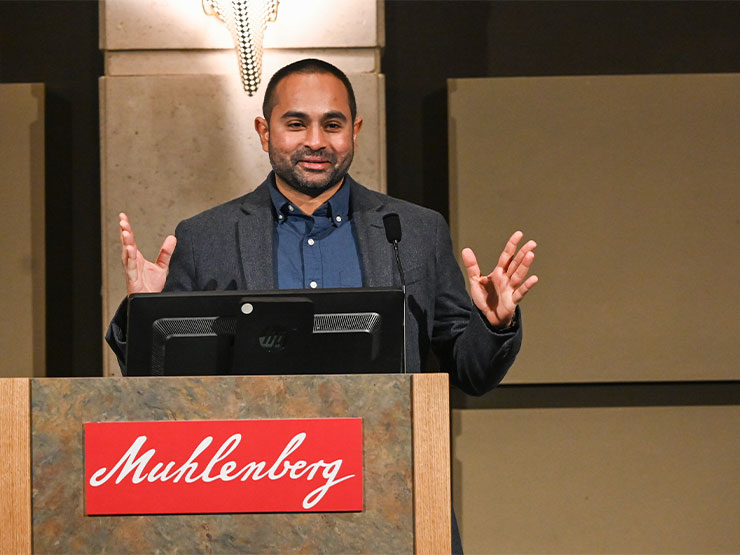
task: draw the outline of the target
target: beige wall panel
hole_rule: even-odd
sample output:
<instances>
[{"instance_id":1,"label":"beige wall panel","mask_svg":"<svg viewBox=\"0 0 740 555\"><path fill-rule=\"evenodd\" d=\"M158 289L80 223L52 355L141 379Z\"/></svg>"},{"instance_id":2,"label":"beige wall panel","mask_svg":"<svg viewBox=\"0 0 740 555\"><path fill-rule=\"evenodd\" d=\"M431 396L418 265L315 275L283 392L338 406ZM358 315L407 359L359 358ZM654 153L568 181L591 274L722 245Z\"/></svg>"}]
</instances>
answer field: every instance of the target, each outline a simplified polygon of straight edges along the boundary
<instances>
[{"instance_id":1,"label":"beige wall panel","mask_svg":"<svg viewBox=\"0 0 740 555\"><path fill-rule=\"evenodd\" d=\"M101 48L108 50L191 49L233 48L231 36L221 21L215 16L210 17L205 14L200 0L101 0L100 35ZM280 0L277 20L267 25L264 42L265 48L340 48L377 46L382 44L382 10L377 0Z\"/></svg>"},{"instance_id":2,"label":"beige wall panel","mask_svg":"<svg viewBox=\"0 0 740 555\"><path fill-rule=\"evenodd\" d=\"M740 553L740 480L740 406L716 407L670 407L569 409L453 410L453 496L466 553Z\"/></svg>"},{"instance_id":3,"label":"beige wall panel","mask_svg":"<svg viewBox=\"0 0 740 555\"><path fill-rule=\"evenodd\" d=\"M740 74L474 79L449 81L451 220L456 247L473 246L484 268L492 268L508 235L518 228L539 242L535 269L542 281L524 303L525 345L506 382L663 381L740 379L740 293L737 276L740 272L737 242L740 232L740 95Z\"/></svg>"},{"instance_id":4,"label":"beige wall panel","mask_svg":"<svg viewBox=\"0 0 740 555\"><path fill-rule=\"evenodd\" d=\"M44 84L0 84L0 236L2 240L3 254L0 266L0 348L0 376L45 376L45 207Z\"/></svg>"},{"instance_id":5,"label":"beige wall panel","mask_svg":"<svg viewBox=\"0 0 740 555\"><path fill-rule=\"evenodd\" d=\"M126 292L121 267L117 214L123 210L131 218L138 244L147 257L155 258L162 241L182 219L246 193L261 183L270 170L267 154L263 152L253 126L254 118L261 113L261 96L249 97L242 90L235 72L231 75L197 75L108 77L101 79L102 202L104 327ZM365 121L351 173L358 181L376 190L383 190L385 173L384 130L383 80L381 75L367 73L350 75L357 96L359 110Z\"/></svg>"}]
</instances>

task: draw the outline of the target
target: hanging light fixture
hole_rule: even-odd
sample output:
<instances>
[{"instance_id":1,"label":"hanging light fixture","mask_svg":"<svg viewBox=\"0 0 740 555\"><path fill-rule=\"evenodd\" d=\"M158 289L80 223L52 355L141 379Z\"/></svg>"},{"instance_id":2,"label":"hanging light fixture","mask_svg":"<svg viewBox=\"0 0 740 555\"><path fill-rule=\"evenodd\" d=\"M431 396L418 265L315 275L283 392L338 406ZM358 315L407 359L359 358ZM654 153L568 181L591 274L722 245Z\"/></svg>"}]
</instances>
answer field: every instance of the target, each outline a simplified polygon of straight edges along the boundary
<instances>
[{"instance_id":1,"label":"hanging light fixture","mask_svg":"<svg viewBox=\"0 0 740 555\"><path fill-rule=\"evenodd\" d=\"M203 9L207 15L217 15L227 26L233 37L237 50L240 74L244 90L251 96L257 91L261 80L262 69L263 39L264 33L267 23L276 20L279 0L202 0Z\"/></svg>"}]
</instances>

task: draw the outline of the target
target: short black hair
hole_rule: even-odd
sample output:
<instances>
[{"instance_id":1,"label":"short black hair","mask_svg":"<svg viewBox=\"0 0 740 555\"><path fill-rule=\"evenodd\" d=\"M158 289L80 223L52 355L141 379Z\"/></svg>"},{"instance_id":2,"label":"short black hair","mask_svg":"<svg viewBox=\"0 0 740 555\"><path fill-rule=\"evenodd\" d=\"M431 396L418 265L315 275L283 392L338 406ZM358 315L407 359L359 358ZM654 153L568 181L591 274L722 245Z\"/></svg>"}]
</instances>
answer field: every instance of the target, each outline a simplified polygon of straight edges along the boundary
<instances>
[{"instance_id":1,"label":"short black hair","mask_svg":"<svg viewBox=\"0 0 740 555\"><path fill-rule=\"evenodd\" d=\"M357 114L356 102L354 92L351 84L345 73L335 66L325 61L313 58L307 58L292 63L279 69L271 78L266 88L262 108L264 117L269 124L270 115L277 102L275 90L280 81L293 74L329 74L338 78L344 85L347 91L352 122L355 121Z\"/></svg>"}]
</instances>

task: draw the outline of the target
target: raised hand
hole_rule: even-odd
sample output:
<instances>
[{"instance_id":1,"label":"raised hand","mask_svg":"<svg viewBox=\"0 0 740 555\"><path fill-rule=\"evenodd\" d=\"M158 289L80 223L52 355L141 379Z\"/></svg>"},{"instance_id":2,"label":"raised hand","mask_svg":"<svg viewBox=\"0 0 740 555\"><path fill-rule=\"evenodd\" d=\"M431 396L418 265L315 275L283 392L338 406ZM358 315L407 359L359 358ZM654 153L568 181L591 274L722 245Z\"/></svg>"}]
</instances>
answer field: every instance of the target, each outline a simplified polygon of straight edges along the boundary
<instances>
[{"instance_id":1,"label":"raised hand","mask_svg":"<svg viewBox=\"0 0 740 555\"><path fill-rule=\"evenodd\" d=\"M119 213L120 238L122 247L122 261L126 278L127 294L147 292L161 292L164 286L168 272L170 260L175 248L177 240L173 235L169 235L164 241L157 258L154 262L148 261L138 249L128 217L125 213Z\"/></svg>"},{"instance_id":2,"label":"raised hand","mask_svg":"<svg viewBox=\"0 0 740 555\"><path fill-rule=\"evenodd\" d=\"M471 249L465 248L462 252L462 257L469 279L471 296L475 305L484 315L493 327L506 327L512 323L516 307L529 290L538 282L537 275L527 276L534 257L535 241L529 240L517 253L517 247L523 236L522 231L516 231L510 238L501 254L496 266L490 274L482 276L476 257Z\"/></svg>"}]
</instances>

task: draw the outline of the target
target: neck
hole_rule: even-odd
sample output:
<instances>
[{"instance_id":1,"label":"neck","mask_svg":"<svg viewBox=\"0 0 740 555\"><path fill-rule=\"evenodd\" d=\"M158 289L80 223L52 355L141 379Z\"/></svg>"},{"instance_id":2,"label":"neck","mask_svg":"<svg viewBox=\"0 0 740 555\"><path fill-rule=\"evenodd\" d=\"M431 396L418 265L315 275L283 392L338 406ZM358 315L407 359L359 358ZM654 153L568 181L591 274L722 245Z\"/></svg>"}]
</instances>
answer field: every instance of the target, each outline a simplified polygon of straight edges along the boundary
<instances>
[{"instance_id":1,"label":"neck","mask_svg":"<svg viewBox=\"0 0 740 555\"><path fill-rule=\"evenodd\" d=\"M312 215L316 210L333 196L337 192L344 182L344 177L339 183L324 191L319 195L314 197L298 191L289 186L283 179L275 174L276 185L278 189L287 199L301 210L305 215Z\"/></svg>"}]
</instances>

